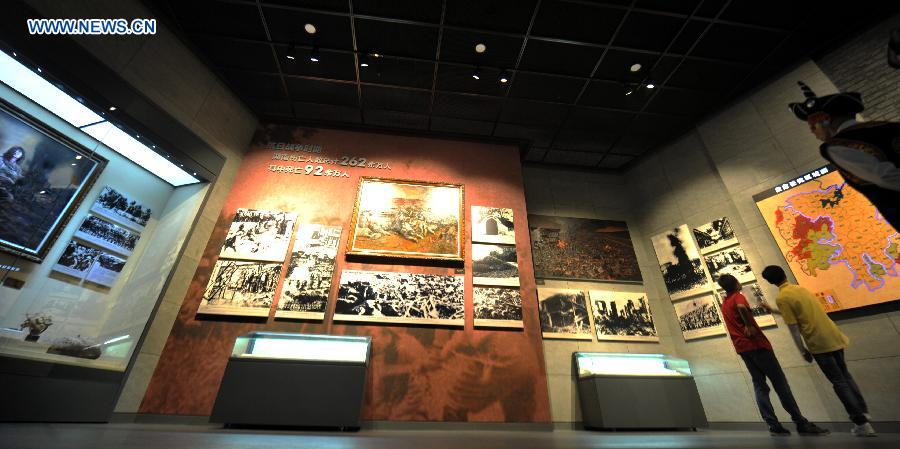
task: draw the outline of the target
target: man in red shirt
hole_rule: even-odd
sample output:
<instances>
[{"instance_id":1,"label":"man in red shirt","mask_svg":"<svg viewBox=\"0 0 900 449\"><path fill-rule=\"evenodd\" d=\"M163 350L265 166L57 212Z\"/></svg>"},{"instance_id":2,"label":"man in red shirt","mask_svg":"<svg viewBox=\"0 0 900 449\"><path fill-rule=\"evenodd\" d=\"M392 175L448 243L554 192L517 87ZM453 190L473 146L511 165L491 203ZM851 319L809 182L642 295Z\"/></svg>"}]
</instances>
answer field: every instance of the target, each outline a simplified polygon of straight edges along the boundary
<instances>
[{"instance_id":1,"label":"man in red shirt","mask_svg":"<svg viewBox=\"0 0 900 449\"><path fill-rule=\"evenodd\" d=\"M741 357L749 370L754 387L757 404L762 417L767 424L772 435L791 435L789 431L779 422L769 397L770 389L766 382L766 377L770 380L784 409L790 414L797 427L797 432L802 435L824 435L830 432L811 423L802 415L769 340L764 335L753 317L752 309L741 291L741 283L732 275L721 275L717 281L720 287L725 290L727 297L722 301L721 308L725 324L736 351Z\"/></svg>"}]
</instances>

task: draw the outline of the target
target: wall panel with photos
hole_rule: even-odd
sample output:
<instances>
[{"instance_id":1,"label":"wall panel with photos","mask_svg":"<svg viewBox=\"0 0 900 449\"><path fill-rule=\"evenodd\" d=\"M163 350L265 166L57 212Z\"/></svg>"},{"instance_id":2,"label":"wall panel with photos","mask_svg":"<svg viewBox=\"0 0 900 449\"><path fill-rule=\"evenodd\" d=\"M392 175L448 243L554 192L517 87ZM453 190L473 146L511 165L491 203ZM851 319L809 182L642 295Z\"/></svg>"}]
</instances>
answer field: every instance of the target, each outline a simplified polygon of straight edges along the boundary
<instances>
[{"instance_id":1,"label":"wall panel with photos","mask_svg":"<svg viewBox=\"0 0 900 449\"><path fill-rule=\"evenodd\" d=\"M266 124L258 131L243 161L182 306L140 409L142 413L208 415L235 337L254 330L373 336L373 346L363 420L487 421L550 422L535 282L528 238L522 175L518 147ZM296 228L270 257L259 257L270 250L233 238L247 233L253 226L234 225L239 208L295 214ZM211 301L220 306L248 301L236 293L273 294L248 303L260 313L257 318L220 317L207 312ZM223 278L219 264L271 264L281 272L262 281L252 273ZM464 391L492 392L473 399L458 394ZM483 215L468 208L472 205L489 208ZM270 230L252 235L274 235ZM478 271L478 281L468 277Z\"/></svg>"}]
</instances>

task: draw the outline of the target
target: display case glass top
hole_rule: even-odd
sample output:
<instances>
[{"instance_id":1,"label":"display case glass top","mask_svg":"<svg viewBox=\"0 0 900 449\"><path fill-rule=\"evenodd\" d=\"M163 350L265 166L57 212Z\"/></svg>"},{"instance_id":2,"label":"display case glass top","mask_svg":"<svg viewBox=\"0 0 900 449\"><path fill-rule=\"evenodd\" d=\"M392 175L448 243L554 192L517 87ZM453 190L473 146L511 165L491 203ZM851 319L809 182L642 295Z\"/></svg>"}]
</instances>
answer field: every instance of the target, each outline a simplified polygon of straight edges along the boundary
<instances>
[{"instance_id":1,"label":"display case glass top","mask_svg":"<svg viewBox=\"0 0 900 449\"><path fill-rule=\"evenodd\" d=\"M574 357L579 378L595 376L631 376L654 377L691 377L691 371L687 360L659 354L607 353L574 352Z\"/></svg>"},{"instance_id":2,"label":"display case glass top","mask_svg":"<svg viewBox=\"0 0 900 449\"><path fill-rule=\"evenodd\" d=\"M265 332L252 332L240 336L236 339L231 357L237 359L267 359L290 360L304 362L318 362L333 363L368 364L369 350L372 337L318 335Z\"/></svg>"}]
</instances>

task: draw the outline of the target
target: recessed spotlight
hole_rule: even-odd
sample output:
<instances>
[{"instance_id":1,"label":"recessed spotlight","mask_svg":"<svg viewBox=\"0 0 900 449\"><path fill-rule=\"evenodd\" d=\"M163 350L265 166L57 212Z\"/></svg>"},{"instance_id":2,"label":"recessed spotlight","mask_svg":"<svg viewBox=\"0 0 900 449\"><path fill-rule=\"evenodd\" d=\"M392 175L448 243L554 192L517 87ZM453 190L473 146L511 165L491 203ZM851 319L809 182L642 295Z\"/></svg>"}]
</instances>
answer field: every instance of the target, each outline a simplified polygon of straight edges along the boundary
<instances>
[{"instance_id":1,"label":"recessed spotlight","mask_svg":"<svg viewBox=\"0 0 900 449\"><path fill-rule=\"evenodd\" d=\"M193 172L192 175L195 176L198 174L195 172Z\"/></svg>"},{"instance_id":2,"label":"recessed spotlight","mask_svg":"<svg viewBox=\"0 0 900 449\"><path fill-rule=\"evenodd\" d=\"M311 51L309 58L310 62L319 62L319 50L317 46L314 46Z\"/></svg>"},{"instance_id":3,"label":"recessed spotlight","mask_svg":"<svg viewBox=\"0 0 900 449\"><path fill-rule=\"evenodd\" d=\"M308 23L304 25L304 30L309 34L315 34L317 30L316 29L316 28L313 24L309 23Z\"/></svg>"},{"instance_id":4,"label":"recessed spotlight","mask_svg":"<svg viewBox=\"0 0 900 449\"><path fill-rule=\"evenodd\" d=\"M151 145L151 148L155 149L157 147L155 145Z\"/></svg>"},{"instance_id":5,"label":"recessed spotlight","mask_svg":"<svg viewBox=\"0 0 900 449\"><path fill-rule=\"evenodd\" d=\"M372 56L375 58L379 58L383 56L382 54L378 53L372 53Z\"/></svg>"},{"instance_id":6,"label":"recessed spotlight","mask_svg":"<svg viewBox=\"0 0 900 449\"><path fill-rule=\"evenodd\" d=\"M290 45L286 53L286 58L290 60L295 60L296 58L296 48L294 44Z\"/></svg>"},{"instance_id":7,"label":"recessed spotlight","mask_svg":"<svg viewBox=\"0 0 900 449\"><path fill-rule=\"evenodd\" d=\"M504 70L501 74L499 78L499 82L503 84L504 84L508 83L509 79L509 77L507 73L508 72Z\"/></svg>"},{"instance_id":8,"label":"recessed spotlight","mask_svg":"<svg viewBox=\"0 0 900 449\"><path fill-rule=\"evenodd\" d=\"M366 54L362 52L359 56L359 63L360 67L368 67L369 65L368 58Z\"/></svg>"},{"instance_id":9,"label":"recessed spotlight","mask_svg":"<svg viewBox=\"0 0 900 449\"><path fill-rule=\"evenodd\" d=\"M82 159L82 156L80 155L76 155L75 159L78 160Z\"/></svg>"},{"instance_id":10,"label":"recessed spotlight","mask_svg":"<svg viewBox=\"0 0 900 449\"><path fill-rule=\"evenodd\" d=\"M78 164L74 163L71 163L71 166L75 166Z\"/></svg>"},{"instance_id":11,"label":"recessed spotlight","mask_svg":"<svg viewBox=\"0 0 900 449\"><path fill-rule=\"evenodd\" d=\"M633 72L637 72L641 70L642 66L640 63L635 63L630 66L630 71Z\"/></svg>"},{"instance_id":12,"label":"recessed spotlight","mask_svg":"<svg viewBox=\"0 0 900 449\"><path fill-rule=\"evenodd\" d=\"M626 87L624 95L628 96L632 94L633 94L634 90L632 88Z\"/></svg>"},{"instance_id":13,"label":"recessed spotlight","mask_svg":"<svg viewBox=\"0 0 900 449\"><path fill-rule=\"evenodd\" d=\"M656 87L653 83L649 83L645 86L649 89L654 89Z\"/></svg>"},{"instance_id":14,"label":"recessed spotlight","mask_svg":"<svg viewBox=\"0 0 900 449\"><path fill-rule=\"evenodd\" d=\"M480 71L477 67L472 73L471 77L476 80L480 80Z\"/></svg>"},{"instance_id":15,"label":"recessed spotlight","mask_svg":"<svg viewBox=\"0 0 900 449\"><path fill-rule=\"evenodd\" d=\"M117 108L114 106L110 106L109 109L109 111L115 111Z\"/></svg>"},{"instance_id":16,"label":"recessed spotlight","mask_svg":"<svg viewBox=\"0 0 900 449\"><path fill-rule=\"evenodd\" d=\"M38 66L37 71L40 73L42 73L42 69L39 67Z\"/></svg>"},{"instance_id":17,"label":"recessed spotlight","mask_svg":"<svg viewBox=\"0 0 900 449\"><path fill-rule=\"evenodd\" d=\"M17 57L17 53L15 52L12 53L14 57Z\"/></svg>"},{"instance_id":18,"label":"recessed spotlight","mask_svg":"<svg viewBox=\"0 0 900 449\"><path fill-rule=\"evenodd\" d=\"M38 193L41 194L45 194L46 192L46 190L42 190Z\"/></svg>"},{"instance_id":19,"label":"recessed spotlight","mask_svg":"<svg viewBox=\"0 0 900 449\"><path fill-rule=\"evenodd\" d=\"M485 44L481 43L479 43L475 45L475 51L480 54L485 52L487 48Z\"/></svg>"}]
</instances>

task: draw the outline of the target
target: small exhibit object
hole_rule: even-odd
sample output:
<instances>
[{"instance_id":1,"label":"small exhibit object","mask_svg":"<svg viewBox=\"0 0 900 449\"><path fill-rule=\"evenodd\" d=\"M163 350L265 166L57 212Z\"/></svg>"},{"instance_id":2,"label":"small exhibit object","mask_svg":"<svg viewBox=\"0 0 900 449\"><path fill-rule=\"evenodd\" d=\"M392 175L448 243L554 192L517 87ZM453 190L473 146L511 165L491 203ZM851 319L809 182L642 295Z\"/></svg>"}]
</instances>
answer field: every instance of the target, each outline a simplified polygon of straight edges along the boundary
<instances>
[{"instance_id":1,"label":"small exhibit object","mask_svg":"<svg viewBox=\"0 0 900 449\"><path fill-rule=\"evenodd\" d=\"M472 206L472 242L502 244L515 244L515 235L513 209L481 206Z\"/></svg>"},{"instance_id":2,"label":"small exhibit object","mask_svg":"<svg viewBox=\"0 0 900 449\"><path fill-rule=\"evenodd\" d=\"M134 199L120 192L109 186L105 186L91 208L91 212L110 220L139 232L143 232L152 214L152 210Z\"/></svg>"},{"instance_id":3,"label":"small exhibit object","mask_svg":"<svg viewBox=\"0 0 900 449\"><path fill-rule=\"evenodd\" d=\"M518 288L493 287L481 287L475 286L473 290L474 324L477 327L523 328L522 313L522 298Z\"/></svg>"},{"instance_id":4,"label":"small exhibit object","mask_svg":"<svg viewBox=\"0 0 900 449\"><path fill-rule=\"evenodd\" d=\"M331 290L338 246L342 230L341 226L327 226L319 224L304 224L298 229L287 272L282 288L275 313L275 318L299 318L322 319L326 310L328 298Z\"/></svg>"},{"instance_id":5,"label":"small exhibit object","mask_svg":"<svg viewBox=\"0 0 900 449\"><path fill-rule=\"evenodd\" d=\"M585 294L583 291L566 289L538 288L539 313L543 339L569 339L592 340L589 312Z\"/></svg>"},{"instance_id":6,"label":"small exhibit object","mask_svg":"<svg viewBox=\"0 0 900 449\"><path fill-rule=\"evenodd\" d=\"M283 261L288 250L290 240L297 214L278 211L271 211L247 209L242 208L237 210L231 224L224 243L219 255L220 258L266 261Z\"/></svg>"},{"instance_id":7,"label":"small exhibit object","mask_svg":"<svg viewBox=\"0 0 900 449\"><path fill-rule=\"evenodd\" d=\"M391 272L344 270L341 276L340 285L335 306L334 321L362 321L464 326L464 277L452 275L434 275Z\"/></svg>"},{"instance_id":8,"label":"small exhibit object","mask_svg":"<svg viewBox=\"0 0 900 449\"><path fill-rule=\"evenodd\" d=\"M90 269L97 258L102 252L101 250L87 246L76 241L70 241L55 265L52 266L51 270L79 279L83 279Z\"/></svg>"},{"instance_id":9,"label":"small exhibit object","mask_svg":"<svg viewBox=\"0 0 900 449\"><path fill-rule=\"evenodd\" d=\"M679 299L711 291L699 252L694 244L687 225L681 225L671 230L652 237L653 245L669 296L673 301Z\"/></svg>"},{"instance_id":10,"label":"small exhibit object","mask_svg":"<svg viewBox=\"0 0 900 449\"><path fill-rule=\"evenodd\" d=\"M683 429L692 429L709 426L697 387L687 360L659 354L611 353L574 352L573 356L576 370L578 393L585 427L589 429L660 429L664 428Z\"/></svg>"},{"instance_id":11,"label":"small exhibit object","mask_svg":"<svg viewBox=\"0 0 900 449\"><path fill-rule=\"evenodd\" d=\"M462 184L439 183L422 181L361 177L356 202L352 216L346 254L350 255L408 259L464 261L464 188Z\"/></svg>"},{"instance_id":12,"label":"small exhibit object","mask_svg":"<svg viewBox=\"0 0 900 449\"><path fill-rule=\"evenodd\" d=\"M472 244L473 285L520 286L516 246L482 244Z\"/></svg>"},{"instance_id":13,"label":"small exhibit object","mask_svg":"<svg viewBox=\"0 0 900 449\"><path fill-rule=\"evenodd\" d=\"M699 247L701 253L704 254L734 245L738 243L734 230L727 217L722 217L693 229L693 233Z\"/></svg>"},{"instance_id":14,"label":"small exhibit object","mask_svg":"<svg viewBox=\"0 0 900 449\"><path fill-rule=\"evenodd\" d=\"M216 262L199 307L198 313L220 315L259 316L268 316L282 267L282 263L272 263L237 261L220 259Z\"/></svg>"},{"instance_id":15,"label":"small exhibit object","mask_svg":"<svg viewBox=\"0 0 900 449\"><path fill-rule=\"evenodd\" d=\"M636 293L595 290L590 290L589 294L597 340L646 341L660 341L653 319L647 295L641 292Z\"/></svg>"},{"instance_id":16,"label":"small exhibit object","mask_svg":"<svg viewBox=\"0 0 900 449\"><path fill-rule=\"evenodd\" d=\"M722 275L729 274L737 278L738 282L743 283L754 281L756 279L753 273L747 257L743 250L740 246L734 246L717 252L704 255L705 263L714 282Z\"/></svg>"},{"instance_id":17,"label":"small exhibit object","mask_svg":"<svg viewBox=\"0 0 900 449\"><path fill-rule=\"evenodd\" d=\"M727 333L721 318L717 305L717 302L712 292L704 295L686 299L673 304L680 326L684 339L689 340L718 335L723 335Z\"/></svg>"},{"instance_id":18,"label":"small exhibit object","mask_svg":"<svg viewBox=\"0 0 900 449\"><path fill-rule=\"evenodd\" d=\"M215 423L280 426L355 428L360 427L360 418L371 349L371 337L316 335L266 332L252 332L236 338L209 420Z\"/></svg>"},{"instance_id":19,"label":"small exhibit object","mask_svg":"<svg viewBox=\"0 0 900 449\"><path fill-rule=\"evenodd\" d=\"M74 234L74 237L104 249L115 252L124 256L130 256L134 250L140 235L96 216L87 216Z\"/></svg>"}]
</instances>

